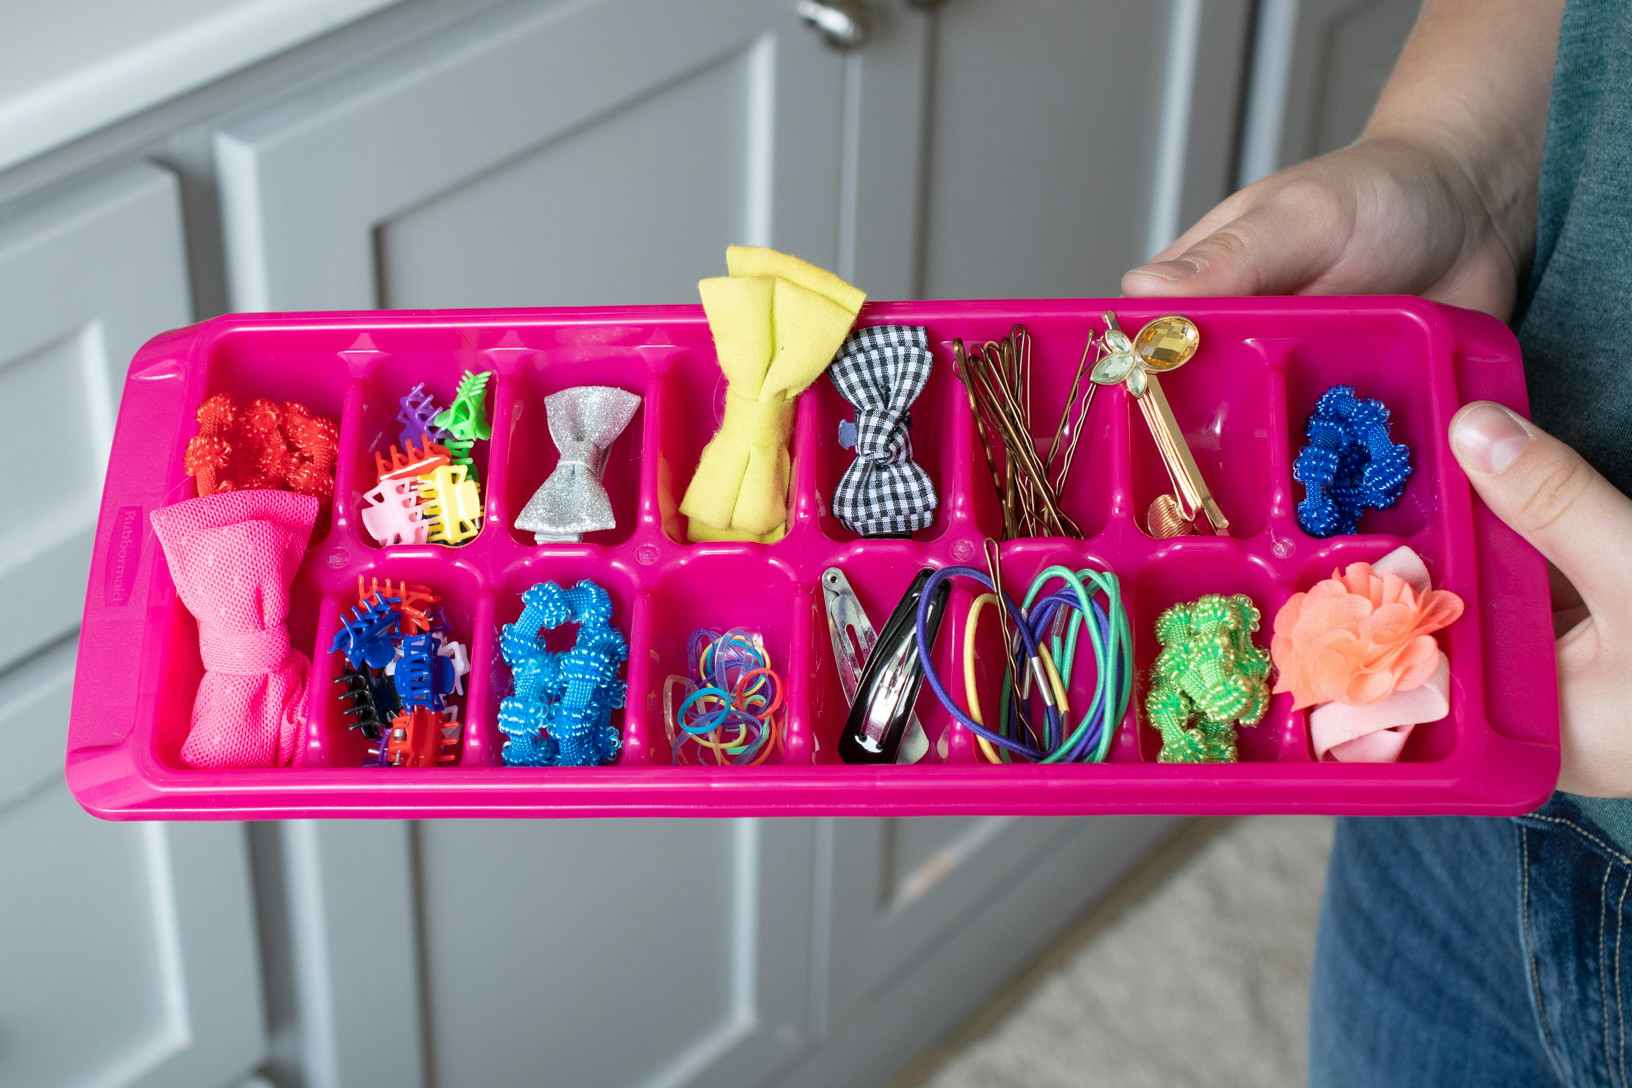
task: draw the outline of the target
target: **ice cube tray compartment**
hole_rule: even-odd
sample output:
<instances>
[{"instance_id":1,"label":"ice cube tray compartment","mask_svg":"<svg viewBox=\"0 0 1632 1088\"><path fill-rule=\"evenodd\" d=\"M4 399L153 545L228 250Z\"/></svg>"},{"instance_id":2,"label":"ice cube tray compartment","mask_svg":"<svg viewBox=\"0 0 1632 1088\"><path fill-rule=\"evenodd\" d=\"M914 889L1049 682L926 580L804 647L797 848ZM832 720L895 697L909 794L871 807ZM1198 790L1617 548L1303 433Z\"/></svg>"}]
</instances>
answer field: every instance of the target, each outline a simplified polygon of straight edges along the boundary
<instances>
[{"instance_id":1,"label":"ice cube tray compartment","mask_svg":"<svg viewBox=\"0 0 1632 1088\"><path fill-rule=\"evenodd\" d=\"M114 674L115 683L78 685L69 742L69 783L90 810L112 817L1038 813L1117 811L1517 812L1547 793L1557 764L1554 679L1513 647L1536 649L1538 639L1495 639L1478 603L1493 593L1506 624L1546 622L1543 565L1475 502L1444 447L1444 426L1460 401L1485 392L1523 408L1522 371L1510 335L1487 319L1404 298L891 303L868 306L861 322L925 324L937 365L911 417L914 452L942 499L932 525L906 540L858 540L831 515L832 490L854 455L835 441L850 408L823 378L795 408L787 535L777 543L687 542L679 501L723 408L724 389L700 307L229 316L156 338L133 362L104 499L81 659ZM839 565L880 628L913 574L924 565L985 565L981 542L1002 527L976 427L952 367L951 339L982 343L1023 322L1034 336L1034 432L1050 437L1086 337L1109 308L1129 330L1164 312L1186 312L1202 329L1201 353L1162 383L1233 533L1155 541L1143 529L1146 506L1168 485L1137 407L1122 388L1100 389L1063 500L1085 538L1008 540L1001 549L1005 586L1017 594L1048 564L1114 569L1130 611L1138 677L1103 765L989 764L973 737L926 689L917 706L931 749L917 766L855 767L837 759L846 713L822 608L821 571ZM301 400L342 423L336 506L296 580L292 638L314 654L306 758L296 768L222 772L187 769L178 757L200 668L194 623L178 603L150 533L137 562L116 546L132 517L190 494L180 459L198 402L211 391ZM1469 616L1441 636L1453 663L1452 717L1416 731L1397 765L1314 763L1305 715L1277 695L1260 726L1241 730L1241 764L1197 767L1158 764L1159 736L1143 721L1144 671L1156 655L1152 625L1161 608L1206 592L1247 592L1263 612L1262 645L1286 597L1354 559L1375 559L1402 542L1421 551L1436 581L1469 600ZM357 575L415 581L442 591L455 632L472 650L459 765L447 768L361 768L362 738L346 729L331 691L338 660L326 652L341 610L355 603ZM587 578L606 586L631 647L621 760L608 768L501 767L497 704L511 689L496 638L532 583ZM373 452L396 440L397 400L421 380L445 404L463 371L491 370L492 441L477 445L484 486L484 531L464 546L373 546L355 516L361 492L374 484ZM676 765L664 727L663 680L689 670L685 644L696 627L758 629L788 683L783 745L764 765L748 768ZM1316 541L1296 527L1290 465L1315 396L1340 380L1387 401L1418 468L1399 509L1368 516L1359 535ZM611 384L641 394L643 405L610 453L605 480L619 526L578 543L537 544L513 521L557 461L542 407L548 393L580 384ZM933 656L947 689L963 702L962 630L977 589L958 581ZM975 668L995 720L997 624L984 618ZM134 569L128 604L98 591L119 561ZM127 666L105 642L122 631L133 642ZM1486 721L1490 690L1507 698L1499 722ZM162 475L131 471L143 449ZM1091 684L1092 658L1079 664L1078 691Z\"/></svg>"}]
</instances>

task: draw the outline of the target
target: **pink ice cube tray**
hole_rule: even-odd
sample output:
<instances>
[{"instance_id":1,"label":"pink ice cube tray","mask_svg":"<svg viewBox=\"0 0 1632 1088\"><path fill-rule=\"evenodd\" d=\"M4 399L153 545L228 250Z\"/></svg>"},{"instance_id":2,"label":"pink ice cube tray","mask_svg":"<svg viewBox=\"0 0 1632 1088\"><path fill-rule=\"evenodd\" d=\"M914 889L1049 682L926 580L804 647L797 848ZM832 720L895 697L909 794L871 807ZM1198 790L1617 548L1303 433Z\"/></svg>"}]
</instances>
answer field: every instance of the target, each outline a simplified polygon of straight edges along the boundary
<instances>
[{"instance_id":1,"label":"pink ice cube tray","mask_svg":"<svg viewBox=\"0 0 1632 1088\"><path fill-rule=\"evenodd\" d=\"M1518 813L1551 791L1559 764L1557 696L1544 562L1476 500L1443 439L1457 405L1481 397L1525 409L1522 363L1512 334L1488 317L1405 298L1256 298L1252 299L945 301L869 304L859 322L927 325L938 365L913 413L916 453L943 498L933 524L910 540L857 540L829 513L829 501L850 454L835 439L848 408L824 378L797 404L789 534L777 544L688 544L678 502L723 406L723 386L700 307L228 315L154 338L131 361L110 461L89 581L67 749L67 782L86 809L108 818L852 815L1145 812ZM1163 765L1137 693L1103 765L991 765L927 690L917 705L932 748L916 766L850 766L837 757L847 711L830 648L818 579L826 566L843 567L877 626L920 566L982 562L982 539L999 532L998 509L947 343L1001 337L1018 321L1033 331L1040 425L1048 430L1089 332L1109 308L1130 331L1162 312L1186 313L1200 326L1201 352L1164 387L1203 471L1232 521L1233 536L1154 540L1141 529L1142 511L1168 484L1140 415L1120 388L1101 391L1063 503L1087 538L1013 540L1002 545L1002 566L1014 592L1048 564L1106 566L1123 579L1141 674L1154 659L1153 620L1167 605L1208 592L1248 592L1270 621L1285 599L1342 566L1409 543L1469 609L1442 637L1453 668L1451 717L1415 730L1398 764L1316 763L1304 715L1278 695L1260 725L1242 730L1238 765ZM148 522L152 510L192 495L181 460L199 402L215 392L300 400L342 424L335 506L296 581L293 640L313 655L309 729L300 763L284 770L189 770L178 759L200 670L194 622L179 602ZM442 591L454 631L469 640L472 660L459 765L443 768L363 768L364 739L347 729L332 691L338 663L326 650L360 575L424 582ZM537 581L602 583L631 642L621 761L607 768L503 767L495 711L510 682L497 651L497 628L520 614L520 592ZM493 441L477 449L485 487L485 528L467 546L375 546L359 525L360 495L375 483L372 452L395 440L397 398L421 381L445 404L464 370L492 369ZM785 745L762 767L676 766L665 737L661 694L666 676L684 671L687 636L699 626L756 628L790 681ZM1291 466L1316 397L1335 382L1384 399L1417 467L1400 504L1366 518L1364 535L1314 540L1297 527ZM605 477L619 526L584 543L538 546L511 522L556 459L541 406L547 393L582 384L612 384L641 394L644 406L612 450ZM959 585L935 657L947 678L961 676L955 644L973 595Z\"/></svg>"}]
</instances>

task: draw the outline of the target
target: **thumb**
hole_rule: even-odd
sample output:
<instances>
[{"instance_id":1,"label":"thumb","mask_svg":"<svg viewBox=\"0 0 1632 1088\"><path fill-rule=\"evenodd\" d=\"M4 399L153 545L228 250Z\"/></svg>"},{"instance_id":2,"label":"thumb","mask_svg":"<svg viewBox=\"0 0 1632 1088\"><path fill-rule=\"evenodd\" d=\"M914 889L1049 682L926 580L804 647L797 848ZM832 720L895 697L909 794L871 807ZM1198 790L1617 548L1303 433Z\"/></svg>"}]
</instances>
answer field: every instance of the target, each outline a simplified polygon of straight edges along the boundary
<instances>
[{"instance_id":1,"label":"thumb","mask_svg":"<svg viewBox=\"0 0 1632 1088\"><path fill-rule=\"evenodd\" d=\"M1121 288L1129 296L1216 296L1296 293L1314 283L1337 262L1346 234L1340 227L1341 211L1330 201L1294 199L1301 190L1278 194L1217 225L1203 221L1149 263L1125 273Z\"/></svg>"},{"instance_id":2,"label":"thumb","mask_svg":"<svg viewBox=\"0 0 1632 1088\"><path fill-rule=\"evenodd\" d=\"M1460 410L1450 424L1451 447L1477 492L1493 512L1539 550L1571 582L1600 624L1617 622L1632 602L1632 578L1626 573L1626 541L1632 533L1632 502L1596 471L1577 452L1499 404L1475 401Z\"/></svg>"}]
</instances>

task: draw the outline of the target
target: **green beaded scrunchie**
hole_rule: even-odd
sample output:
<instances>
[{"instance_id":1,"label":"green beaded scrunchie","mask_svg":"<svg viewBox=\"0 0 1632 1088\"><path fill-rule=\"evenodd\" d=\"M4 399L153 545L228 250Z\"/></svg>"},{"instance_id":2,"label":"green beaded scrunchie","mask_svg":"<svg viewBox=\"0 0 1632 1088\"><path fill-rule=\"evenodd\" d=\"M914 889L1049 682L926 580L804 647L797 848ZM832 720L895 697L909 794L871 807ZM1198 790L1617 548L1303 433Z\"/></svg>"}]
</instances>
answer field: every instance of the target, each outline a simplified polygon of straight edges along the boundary
<instances>
[{"instance_id":1,"label":"green beaded scrunchie","mask_svg":"<svg viewBox=\"0 0 1632 1088\"><path fill-rule=\"evenodd\" d=\"M1255 726L1264 715L1269 699L1270 654L1253 643L1251 635L1259 629L1261 614L1248 596L1211 594L1169 608L1158 617L1154 630L1161 649L1153 666L1146 702L1147 717L1162 736L1161 763L1235 762L1238 757L1236 725Z\"/></svg>"}]
</instances>

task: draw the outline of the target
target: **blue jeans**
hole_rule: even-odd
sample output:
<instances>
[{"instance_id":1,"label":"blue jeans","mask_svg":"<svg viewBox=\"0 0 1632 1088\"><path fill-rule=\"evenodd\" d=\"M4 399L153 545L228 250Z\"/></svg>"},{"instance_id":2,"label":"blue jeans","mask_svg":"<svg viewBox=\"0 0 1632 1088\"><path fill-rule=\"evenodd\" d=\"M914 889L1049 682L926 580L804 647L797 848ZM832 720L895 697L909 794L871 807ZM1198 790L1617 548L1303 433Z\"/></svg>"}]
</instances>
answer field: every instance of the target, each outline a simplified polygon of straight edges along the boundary
<instances>
[{"instance_id":1,"label":"blue jeans","mask_svg":"<svg viewBox=\"0 0 1632 1088\"><path fill-rule=\"evenodd\" d=\"M1329 871L1312 985L1309 1038L1310 1084L1320 1086L1477 1086L1587 1085L1632 1086L1628 1039L1632 1020L1632 859L1622 853L1562 794L1541 809L1518 819L1431 818L1339 820Z\"/></svg>"}]
</instances>

